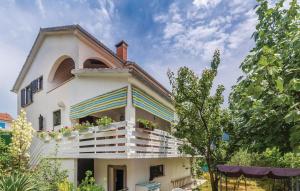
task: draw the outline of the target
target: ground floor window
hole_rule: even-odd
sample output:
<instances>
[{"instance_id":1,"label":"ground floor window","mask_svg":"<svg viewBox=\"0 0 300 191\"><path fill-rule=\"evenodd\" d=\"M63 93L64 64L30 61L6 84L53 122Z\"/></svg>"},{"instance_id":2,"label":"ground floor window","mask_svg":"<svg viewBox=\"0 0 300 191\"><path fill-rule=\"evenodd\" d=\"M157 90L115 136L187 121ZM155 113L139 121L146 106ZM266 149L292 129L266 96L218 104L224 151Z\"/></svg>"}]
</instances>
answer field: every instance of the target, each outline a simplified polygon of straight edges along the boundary
<instances>
[{"instance_id":1,"label":"ground floor window","mask_svg":"<svg viewBox=\"0 0 300 191\"><path fill-rule=\"evenodd\" d=\"M164 176L164 165L157 165L153 166L150 166L150 181L151 181L155 178L157 177Z\"/></svg>"},{"instance_id":2,"label":"ground floor window","mask_svg":"<svg viewBox=\"0 0 300 191\"><path fill-rule=\"evenodd\" d=\"M53 126L56 126L61 125L61 110L56 110L58 111L54 111L53 114Z\"/></svg>"}]
</instances>

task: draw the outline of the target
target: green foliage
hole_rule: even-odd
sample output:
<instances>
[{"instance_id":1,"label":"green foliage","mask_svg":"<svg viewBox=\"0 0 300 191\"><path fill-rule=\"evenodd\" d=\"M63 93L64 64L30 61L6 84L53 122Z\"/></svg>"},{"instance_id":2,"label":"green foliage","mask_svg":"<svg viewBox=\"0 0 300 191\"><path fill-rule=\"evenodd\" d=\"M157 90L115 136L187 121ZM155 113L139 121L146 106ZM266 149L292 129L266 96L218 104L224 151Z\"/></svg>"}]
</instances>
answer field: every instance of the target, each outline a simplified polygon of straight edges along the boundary
<instances>
[{"instance_id":1,"label":"green foliage","mask_svg":"<svg viewBox=\"0 0 300 191\"><path fill-rule=\"evenodd\" d=\"M113 122L112 118L111 118L107 116L105 116L101 117L101 118L96 120L96 124L101 127L107 126L111 124Z\"/></svg>"},{"instance_id":2,"label":"green foliage","mask_svg":"<svg viewBox=\"0 0 300 191\"><path fill-rule=\"evenodd\" d=\"M137 118L137 122L141 124L142 127L141 128L149 129L150 130L154 130L152 129L156 128L156 124L155 124L151 121L144 119L140 119L142 118L138 119Z\"/></svg>"},{"instance_id":3,"label":"green foliage","mask_svg":"<svg viewBox=\"0 0 300 191\"><path fill-rule=\"evenodd\" d=\"M283 154L279 149L274 147L275 148L267 148L264 152L260 153L250 152L246 149L242 149L237 152L233 155L228 163L228 164L233 165L254 166L272 167L293 168L299 168L300 166L300 156L298 156L294 153L291 153L291 152Z\"/></svg>"},{"instance_id":4,"label":"green foliage","mask_svg":"<svg viewBox=\"0 0 300 191\"><path fill-rule=\"evenodd\" d=\"M64 137L67 137L71 136L73 129L70 127L65 126L65 128L64 126L61 130L60 128L60 131Z\"/></svg>"},{"instance_id":5,"label":"green foliage","mask_svg":"<svg viewBox=\"0 0 300 191\"><path fill-rule=\"evenodd\" d=\"M8 175L8 171L9 173L11 170L11 165L12 157L10 152L9 151L9 145L8 145L3 141L5 140L0 139L0 170L0 179L2 176L4 177Z\"/></svg>"},{"instance_id":6,"label":"green foliage","mask_svg":"<svg viewBox=\"0 0 300 191\"><path fill-rule=\"evenodd\" d=\"M43 191L52 190L58 190L58 187L61 182L67 178L67 171L65 170L61 170L61 163L56 159L42 159L36 169L32 172L33 176L34 179L36 184L39 185L39 190Z\"/></svg>"},{"instance_id":7,"label":"green foliage","mask_svg":"<svg viewBox=\"0 0 300 191\"><path fill-rule=\"evenodd\" d=\"M246 150L241 149L238 151L233 155L228 163L230 165L249 166L253 165L252 164L253 154L250 153Z\"/></svg>"},{"instance_id":8,"label":"green foliage","mask_svg":"<svg viewBox=\"0 0 300 191\"><path fill-rule=\"evenodd\" d=\"M51 131L50 133L49 131L49 136L54 139L57 139L59 137L60 133L56 131Z\"/></svg>"},{"instance_id":9,"label":"green foliage","mask_svg":"<svg viewBox=\"0 0 300 191\"><path fill-rule=\"evenodd\" d=\"M0 139L5 140L3 141L7 144L11 143L11 137L12 135L10 131L4 130L0 130Z\"/></svg>"},{"instance_id":10,"label":"green foliage","mask_svg":"<svg viewBox=\"0 0 300 191\"><path fill-rule=\"evenodd\" d=\"M211 92L214 80L217 74L217 69L220 62L220 54L218 50L216 50L211 64L211 68L203 70L201 77L198 77L193 71L186 67L183 67L179 69L176 76L173 72L168 72L168 74L172 88L172 94L178 120L174 127L175 128L174 133L175 136L186 141L184 145L180 148L182 152L195 156L203 156L208 167L211 179L211 183L213 190L217 190L217 177L214 173L216 164L225 161L228 155L228 143L222 140L222 136L229 128L230 114L221 108L221 104L223 103L223 95L224 87L220 84L216 89L215 95Z\"/></svg>"},{"instance_id":11,"label":"green foliage","mask_svg":"<svg viewBox=\"0 0 300 191\"><path fill-rule=\"evenodd\" d=\"M98 185L95 183L95 179L92 176L92 172L90 171L86 171L86 176L82 182L79 186L78 189L78 191L104 191L104 188L102 186Z\"/></svg>"},{"instance_id":12,"label":"green foliage","mask_svg":"<svg viewBox=\"0 0 300 191\"><path fill-rule=\"evenodd\" d=\"M74 185L71 183L66 179L63 180L63 181L58 184L58 191L73 191L74 189Z\"/></svg>"},{"instance_id":13,"label":"green foliage","mask_svg":"<svg viewBox=\"0 0 300 191\"><path fill-rule=\"evenodd\" d=\"M38 132L37 135L38 137L44 140L50 135L46 132Z\"/></svg>"},{"instance_id":14,"label":"green foliage","mask_svg":"<svg viewBox=\"0 0 300 191\"><path fill-rule=\"evenodd\" d=\"M230 96L230 107L235 117L235 123L238 133L238 137L244 138L238 143L250 149L248 150L261 152L268 148L277 147L281 151L288 152L300 145L299 136L300 131L299 127L300 119L300 38L300 10L299 5L296 0L291 0L289 8L284 8L284 0L279 0L274 7L269 7L267 0L258 0L259 5L256 10L259 19L254 36L256 45L242 63L241 68L245 74L234 88Z\"/></svg>"},{"instance_id":15,"label":"green foliage","mask_svg":"<svg viewBox=\"0 0 300 191\"><path fill-rule=\"evenodd\" d=\"M0 190L3 191L36 191L38 190L38 186L37 186L29 175L22 173L13 173L9 176L6 176L1 178L0 181Z\"/></svg>"},{"instance_id":16,"label":"green foliage","mask_svg":"<svg viewBox=\"0 0 300 191\"><path fill-rule=\"evenodd\" d=\"M93 126L94 125L89 122L87 120L86 122L79 124L77 123L74 127L74 129L79 131L80 132L84 132L88 131L89 128Z\"/></svg>"}]
</instances>

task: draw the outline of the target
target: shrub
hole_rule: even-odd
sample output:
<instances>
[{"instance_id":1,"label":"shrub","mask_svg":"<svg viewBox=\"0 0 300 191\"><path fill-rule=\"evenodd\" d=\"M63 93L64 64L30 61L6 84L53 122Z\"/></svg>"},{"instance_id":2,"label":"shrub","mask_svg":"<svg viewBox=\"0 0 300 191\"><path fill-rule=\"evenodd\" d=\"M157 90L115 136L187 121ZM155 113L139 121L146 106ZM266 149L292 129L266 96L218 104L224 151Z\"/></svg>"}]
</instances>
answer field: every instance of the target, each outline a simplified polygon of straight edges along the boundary
<instances>
[{"instance_id":1,"label":"shrub","mask_svg":"<svg viewBox=\"0 0 300 191\"><path fill-rule=\"evenodd\" d=\"M64 137L68 137L71 136L72 132L72 128L70 127L65 126L65 128L64 126L61 130L60 128L60 131Z\"/></svg>"},{"instance_id":2,"label":"shrub","mask_svg":"<svg viewBox=\"0 0 300 191\"><path fill-rule=\"evenodd\" d=\"M52 131L48 133L50 137L54 139L58 138L59 134L59 132L53 131Z\"/></svg>"},{"instance_id":3,"label":"shrub","mask_svg":"<svg viewBox=\"0 0 300 191\"><path fill-rule=\"evenodd\" d=\"M248 152L247 148L246 150L241 149L233 155L228 163L228 164L232 165L247 166L251 166L252 164L252 159L251 155L253 154L249 153Z\"/></svg>"},{"instance_id":4,"label":"shrub","mask_svg":"<svg viewBox=\"0 0 300 191\"><path fill-rule=\"evenodd\" d=\"M143 127L141 128L145 128L151 130L152 130L157 127L156 126L152 121L151 121L144 119L138 119L137 122L141 124Z\"/></svg>"},{"instance_id":5,"label":"shrub","mask_svg":"<svg viewBox=\"0 0 300 191\"><path fill-rule=\"evenodd\" d=\"M39 190L45 191L52 190L58 190L58 186L61 182L61 181L66 179L67 177L67 171L61 169L61 163L56 159L42 159L36 169L33 172L33 177L36 183L39 187Z\"/></svg>"},{"instance_id":6,"label":"shrub","mask_svg":"<svg viewBox=\"0 0 300 191\"><path fill-rule=\"evenodd\" d=\"M32 180L30 175L18 173L14 173L9 176L3 177L0 181L0 190L7 191L37 191L38 189L38 187Z\"/></svg>"},{"instance_id":7,"label":"shrub","mask_svg":"<svg viewBox=\"0 0 300 191\"><path fill-rule=\"evenodd\" d=\"M47 139L45 138L48 137L48 133L46 132L38 132L38 134L37 134L39 138L43 139L43 140Z\"/></svg>"},{"instance_id":8,"label":"shrub","mask_svg":"<svg viewBox=\"0 0 300 191\"><path fill-rule=\"evenodd\" d=\"M9 147L0 137L0 154L1 152L0 157L0 179L2 176L4 176L2 177L7 176L8 172L12 171L11 170L11 159L12 161L11 153L9 151Z\"/></svg>"},{"instance_id":9,"label":"shrub","mask_svg":"<svg viewBox=\"0 0 300 191\"><path fill-rule=\"evenodd\" d=\"M92 176L92 172L90 171L86 171L86 176L80 185L79 184L78 190L81 191L104 191L104 188L102 186L98 185L95 183L95 179Z\"/></svg>"},{"instance_id":10,"label":"shrub","mask_svg":"<svg viewBox=\"0 0 300 191\"><path fill-rule=\"evenodd\" d=\"M73 191L74 189L74 187L72 183L70 183L67 179L63 179L65 180L61 182L58 184L58 191Z\"/></svg>"},{"instance_id":11,"label":"shrub","mask_svg":"<svg viewBox=\"0 0 300 191\"><path fill-rule=\"evenodd\" d=\"M79 131L80 132L84 132L88 130L89 128L90 127L94 125L89 122L87 121L81 124L77 124L79 123L75 124L74 129Z\"/></svg>"},{"instance_id":12,"label":"shrub","mask_svg":"<svg viewBox=\"0 0 300 191\"><path fill-rule=\"evenodd\" d=\"M99 126L108 126L109 125L113 122L112 118L111 118L107 116L104 116L100 118L101 119L96 120L96 124Z\"/></svg>"}]
</instances>

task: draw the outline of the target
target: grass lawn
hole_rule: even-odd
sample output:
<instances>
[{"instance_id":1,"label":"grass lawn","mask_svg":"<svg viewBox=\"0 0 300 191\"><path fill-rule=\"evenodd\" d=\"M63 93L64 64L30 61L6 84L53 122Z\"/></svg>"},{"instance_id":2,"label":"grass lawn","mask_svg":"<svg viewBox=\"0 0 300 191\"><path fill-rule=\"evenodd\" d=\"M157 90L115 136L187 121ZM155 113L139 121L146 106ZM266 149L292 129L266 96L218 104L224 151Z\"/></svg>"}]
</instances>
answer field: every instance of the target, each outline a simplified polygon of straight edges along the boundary
<instances>
[{"instance_id":1,"label":"grass lawn","mask_svg":"<svg viewBox=\"0 0 300 191\"><path fill-rule=\"evenodd\" d=\"M243 179L242 181L241 179L239 188L237 188L237 186L236 179L229 179L228 177L228 183L227 185L228 191L233 191L234 189L235 184L236 186L236 187L235 191L245 191L245 183ZM246 183L247 191L267 191L267 190L259 186L257 181L251 180L252 179L247 179ZM209 180L209 176L205 175L204 176L208 181L204 183L204 184L200 186L200 190L203 191L211 191L211 189ZM222 186L222 190L225 191L226 191L225 186L225 179L223 179Z\"/></svg>"}]
</instances>

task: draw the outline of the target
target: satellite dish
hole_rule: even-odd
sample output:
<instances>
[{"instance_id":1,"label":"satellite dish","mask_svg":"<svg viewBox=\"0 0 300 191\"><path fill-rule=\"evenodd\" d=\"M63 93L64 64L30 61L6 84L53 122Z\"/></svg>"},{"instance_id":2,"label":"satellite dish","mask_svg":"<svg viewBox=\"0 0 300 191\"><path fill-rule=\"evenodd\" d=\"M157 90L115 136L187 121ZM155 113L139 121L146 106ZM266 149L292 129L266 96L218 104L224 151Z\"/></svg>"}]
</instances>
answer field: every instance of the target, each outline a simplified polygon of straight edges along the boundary
<instances>
[{"instance_id":1,"label":"satellite dish","mask_svg":"<svg viewBox=\"0 0 300 191\"><path fill-rule=\"evenodd\" d=\"M65 108L65 105L63 101L59 101L58 104L59 107L61 108Z\"/></svg>"}]
</instances>

